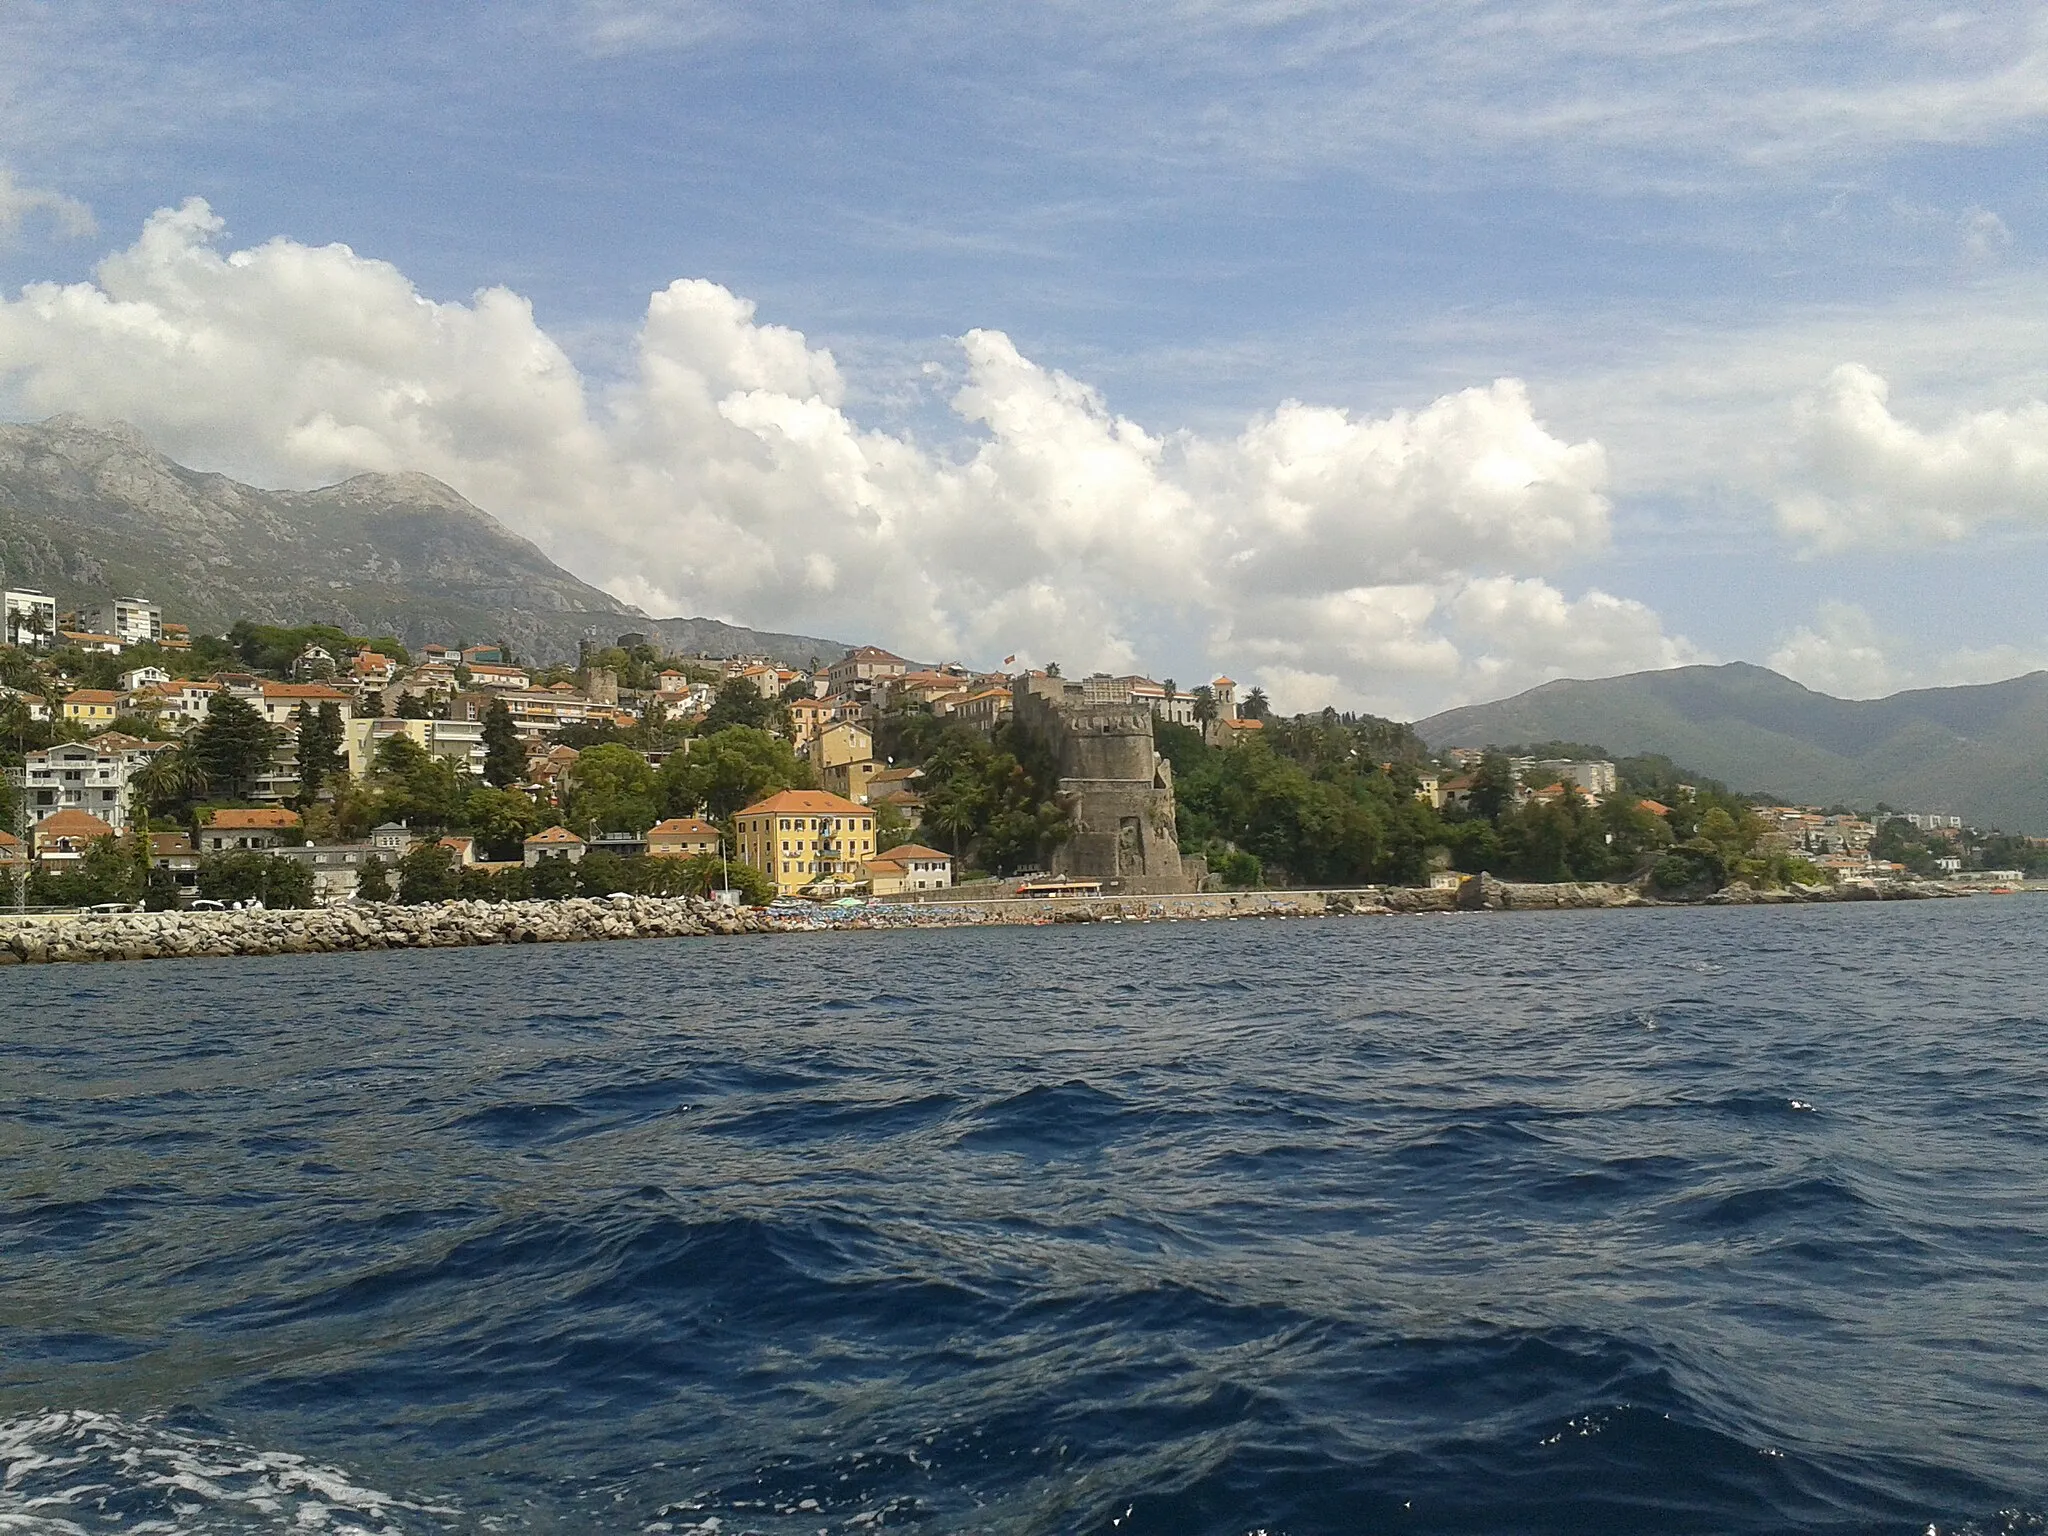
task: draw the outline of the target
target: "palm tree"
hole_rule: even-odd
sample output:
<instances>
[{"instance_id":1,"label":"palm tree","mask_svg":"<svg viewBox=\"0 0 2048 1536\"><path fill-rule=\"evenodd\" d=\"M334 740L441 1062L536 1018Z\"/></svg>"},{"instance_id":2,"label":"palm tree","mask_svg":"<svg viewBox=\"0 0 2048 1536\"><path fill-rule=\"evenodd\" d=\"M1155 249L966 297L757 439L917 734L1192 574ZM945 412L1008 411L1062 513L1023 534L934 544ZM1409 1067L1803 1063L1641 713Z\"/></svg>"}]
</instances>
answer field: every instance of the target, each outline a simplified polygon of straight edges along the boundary
<instances>
[{"instance_id":1,"label":"palm tree","mask_svg":"<svg viewBox=\"0 0 2048 1536\"><path fill-rule=\"evenodd\" d=\"M1196 687L1193 691L1194 698L1193 717L1198 726L1205 726L1217 720L1218 712L1214 692L1210 685L1204 684Z\"/></svg>"},{"instance_id":2,"label":"palm tree","mask_svg":"<svg viewBox=\"0 0 2048 1536\"><path fill-rule=\"evenodd\" d=\"M974 829L976 815L974 806L969 797L957 794L946 794L933 805L928 805L925 812L937 827L951 836L953 844L952 850L956 859L963 857L964 837Z\"/></svg>"},{"instance_id":3,"label":"palm tree","mask_svg":"<svg viewBox=\"0 0 2048 1536\"><path fill-rule=\"evenodd\" d=\"M186 801L205 791L208 786L208 777L197 756L186 747L174 747L156 753L135 774L131 784L141 795L146 806L160 808Z\"/></svg>"}]
</instances>

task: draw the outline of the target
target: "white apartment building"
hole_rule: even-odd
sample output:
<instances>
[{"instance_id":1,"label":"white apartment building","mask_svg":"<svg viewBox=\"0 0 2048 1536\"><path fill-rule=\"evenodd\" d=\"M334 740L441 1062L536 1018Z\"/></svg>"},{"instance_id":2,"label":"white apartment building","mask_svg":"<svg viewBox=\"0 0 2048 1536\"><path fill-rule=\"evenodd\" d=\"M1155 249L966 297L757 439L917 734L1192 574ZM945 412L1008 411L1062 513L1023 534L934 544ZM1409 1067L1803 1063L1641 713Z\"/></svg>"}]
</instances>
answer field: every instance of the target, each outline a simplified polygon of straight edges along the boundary
<instances>
[{"instance_id":1,"label":"white apartment building","mask_svg":"<svg viewBox=\"0 0 2048 1536\"><path fill-rule=\"evenodd\" d=\"M39 821L60 810L76 808L98 818L119 834L129 825L131 779L160 746L110 733L88 742L62 744L27 754L23 768L7 770L10 782L23 791L33 819Z\"/></svg>"},{"instance_id":2,"label":"white apartment building","mask_svg":"<svg viewBox=\"0 0 2048 1536\"><path fill-rule=\"evenodd\" d=\"M192 728L205 720L209 714L212 701L221 691L221 685L211 681L183 679L156 686L153 697L160 701L156 714L159 723L167 728L181 732Z\"/></svg>"},{"instance_id":3,"label":"white apartment building","mask_svg":"<svg viewBox=\"0 0 2048 1536\"><path fill-rule=\"evenodd\" d=\"M303 710L317 713L323 705L334 704L345 721L353 713L353 700L350 695L323 683L285 683L265 680L248 700L271 726L277 728L295 727Z\"/></svg>"},{"instance_id":4,"label":"white apartment building","mask_svg":"<svg viewBox=\"0 0 2048 1536\"><path fill-rule=\"evenodd\" d=\"M53 597L37 591L18 589L0 593L0 641L26 648L46 648L54 642L58 630L56 601Z\"/></svg>"},{"instance_id":5,"label":"white apartment building","mask_svg":"<svg viewBox=\"0 0 2048 1536\"><path fill-rule=\"evenodd\" d=\"M406 736L424 750L450 761L457 769L482 781L486 752L481 721L451 720L421 720L385 717L348 720L344 728L349 774L360 779L373 769L377 748L395 736Z\"/></svg>"},{"instance_id":6,"label":"white apartment building","mask_svg":"<svg viewBox=\"0 0 2048 1536\"><path fill-rule=\"evenodd\" d=\"M124 645L160 642L164 638L161 606L142 597L119 597L99 605L84 616L87 628L96 633L112 636Z\"/></svg>"},{"instance_id":7,"label":"white apartment building","mask_svg":"<svg viewBox=\"0 0 2048 1536\"><path fill-rule=\"evenodd\" d=\"M1589 796L1602 797L1615 793L1618 786L1618 776L1615 763L1604 760L1570 760L1550 759L1533 761L1524 770L1520 759L1516 763L1524 785L1532 789L1544 787L1551 783L1571 783Z\"/></svg>"}]
</instances>

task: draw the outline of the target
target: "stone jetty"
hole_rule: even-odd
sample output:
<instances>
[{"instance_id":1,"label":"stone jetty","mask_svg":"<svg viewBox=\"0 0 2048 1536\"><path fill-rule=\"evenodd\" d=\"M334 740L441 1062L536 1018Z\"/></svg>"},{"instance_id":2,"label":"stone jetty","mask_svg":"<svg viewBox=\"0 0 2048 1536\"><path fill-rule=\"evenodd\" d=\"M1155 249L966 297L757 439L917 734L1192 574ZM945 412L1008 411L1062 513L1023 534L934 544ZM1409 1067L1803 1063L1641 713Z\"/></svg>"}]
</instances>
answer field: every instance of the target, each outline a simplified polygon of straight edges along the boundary
<instances>
[{"instance_id":1,"label":"stone jetty","mask_svg":"<svg viewBox=\"0 0 2048 1536\"><path fill-rule=\"evenodd\" d=\"M1754 890L1741 884L1685 901L1658 899L1629 884L1521 884L1478 875L1447 889L1385 886L1338 890L1217 892L1092 898L959 900L882 904L849 910L826 908L811 916L785 916L693 898L612 897L511 903L458 902L415 906L367 904L304 910L174 912L0 917L0 964L275 955L848 929L1327 917L1468 912L1591 910L1669 906L1770 905L1911 899L1979 894L1968 889L1928 882Z\"/></svg>"},{"instance_id":2,"label":"stone jetty","mask_svg":"<svg viewBox=\"0 0 2048 1536\"><path fill-rule=\"evenodd\" d=\"M0 916L0 964L271 955L694 936L767 932L785 925L765 912L696 899L614 897L509 903L461 902L414 906L370 904L300 910L225 911L95 914L49 918Z\"/></svg>"}]
</instances>

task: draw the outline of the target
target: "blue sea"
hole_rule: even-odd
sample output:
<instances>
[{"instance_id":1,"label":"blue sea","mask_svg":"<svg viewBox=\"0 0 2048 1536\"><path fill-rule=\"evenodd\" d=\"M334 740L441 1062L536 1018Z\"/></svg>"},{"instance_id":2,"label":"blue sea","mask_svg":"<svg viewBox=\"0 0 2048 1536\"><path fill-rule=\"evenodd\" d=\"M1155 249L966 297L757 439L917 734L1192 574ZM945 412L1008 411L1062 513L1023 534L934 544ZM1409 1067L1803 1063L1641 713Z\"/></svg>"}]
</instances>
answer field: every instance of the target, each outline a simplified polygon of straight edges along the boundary
<instances>
[{"instance_id":1,"label":"blue sea","mask_svg":"<svg viewBox=\"0 0 2048 1536\"><path fill-rule=\"evenodd\" d=\"M1328 1532L2042 1532L2048 1492L2048 903L2026 897L1948 903L862 933L0 970L0 1532L944 1532L1303 1536Z\"/></svg>"}]
</instances>

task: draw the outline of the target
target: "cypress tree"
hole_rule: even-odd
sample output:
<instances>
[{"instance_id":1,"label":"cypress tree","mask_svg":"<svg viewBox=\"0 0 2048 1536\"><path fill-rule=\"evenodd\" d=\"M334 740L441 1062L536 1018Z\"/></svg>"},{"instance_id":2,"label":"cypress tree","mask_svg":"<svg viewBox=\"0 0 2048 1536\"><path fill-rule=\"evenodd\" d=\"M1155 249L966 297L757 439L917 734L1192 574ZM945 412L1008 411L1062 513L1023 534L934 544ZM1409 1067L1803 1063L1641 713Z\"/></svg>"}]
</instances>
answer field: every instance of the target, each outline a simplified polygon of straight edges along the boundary
<instances>
[{"instance_id":1,"label":"cypress tree","mask_svg":"<svg viewBox=\"0 0 2048 1536\"><path fill-rule=\"evenodd\" d=\"M492 786L502 789L518 782L524 771L524 755L510 710L501 698L494 697L486 709L483 722L483 740L485 747L484 777Z\"/></svg>"},{"instance_id":2,"label":"cypress tree","mask_svg":"<svg viewBox=\"0 0 2048 1536\"><path fill-rule=\"evenodd\" d=\"M209 784L232 797L246 798L256 779L270 763L275 738L271 728L247 702L225 691L216 697L204 722L193 732L192 747Z\"/></svg>"},{"instance_id":3,"label":"cypress tree","mask_svg":"<svg viewBox=\"0 0 2048 1536\"><path fill-rule=\"evenodd\" d=\"M323 703L316 712L300 711L297 749L300 787L299 801L302 808L314 803L326 781L342 771L345 760L343 756L344 728L337 704Z\"/></svg>"}]
</instances>

